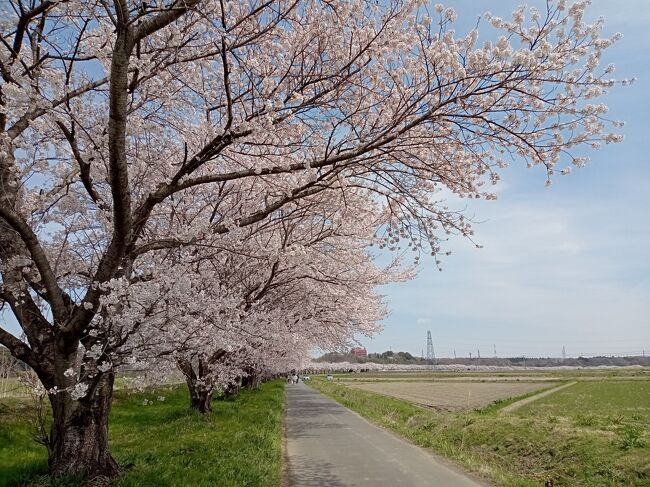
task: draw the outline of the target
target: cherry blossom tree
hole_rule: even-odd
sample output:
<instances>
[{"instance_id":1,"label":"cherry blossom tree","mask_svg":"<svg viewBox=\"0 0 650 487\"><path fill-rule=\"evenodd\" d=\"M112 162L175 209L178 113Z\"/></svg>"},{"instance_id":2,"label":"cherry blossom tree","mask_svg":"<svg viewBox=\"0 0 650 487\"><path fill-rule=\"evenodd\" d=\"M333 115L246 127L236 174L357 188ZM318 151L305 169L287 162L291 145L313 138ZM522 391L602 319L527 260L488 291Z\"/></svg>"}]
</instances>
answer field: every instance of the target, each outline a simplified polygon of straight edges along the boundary
<instances>
[{"instance_id":1,"label":"cherry blossom tree","mask_svg":"<svg viewBox=\"0 0 650 487\"><path fill-rule=\"evenodd\" d=\"M350 343L355 334L370 335L378 330L378 321L385 316L385 307L375 290L376 286L410 278L412 273L397 261L379 268L367 250L367 244L375 239L375 223L367 218L367 201L348 190L345 203L334 193L326 202L314 197L259 228L248 228L250 233L231 250L216 249L195 253L191 260L196 263L198 273L194 281L200 289L191 294L205 296L201 301L212 303L198 311L182 312L201 321L197 326L184 327L185 334L174 330L162 349L171 349L190 388L191 406L203 412L209 411L212 392L216 389L224 390L240 379L255 383L258 374L277 368L271 365L281 360L285 371L298 368L314 348L339 348ZM186 304L185 300L174 305L177 310Z\"/></svg>"},{"instance_id":2,"label":"cherry blossom tree","mask_svg":"<svg viewBox=\"0 0 650 487\"><path fill-rule=\"evenodd\" d=\"M204 412L209 411L211 394L216 389L224 390L241 381L255 384L259 375L277 369L278 359L288 368L297 368L313 347L336 348L349 343L355 333L370 334L378 330L377 322L385 315L385 308L373 289L378 285L409 278L413 273L398 260L379 268L367 250L367 243L382 241L375 237L376 223L367 209L373 206L353 189L348 189L343 200L343 193L333 193L326 200L319 195L310 197L294 208L288 208L267 221L221 235L202 238L200 245L165 249L149 255L153 262L137 261L142 277L138 280L122 280L121 291L102 300L102 305L111 307L105 318L95 322L93 333L114 337L104 350L114 367L127 361L151 364L149 368L159 370L161 358L176 361L188 382L192 407ZM117 330L129 330L126 336Z\"/></svg>"},{"instance_id":3,"label":"cherry blossom tree","mask_svg":"<svg viewBox=\"0 0 650 487\"><path fill-rule=\"evenodd\" d=\"M186 296L196 288L190 272L192 250L226 240L317 198L344 201L352 194L369 202L363 213L390 250L406 245L416 254L440 254L442 239L452 232L470 237L472 230L464 216L445 207L437 195L443 189L468 198L494 198L488 188L511 159L543 168L549 183L559 164L584 165L584 150L620 139L608 131L607 106L590 102L616 83L607 78L613 67L599 67L600 55L615 39L600 38L601 20L590 26L583 20L588 1L549 1L542 10L518 8L508 20L485 15L495 40L479 43L478 29L457 37L453 28L454 10L416 0L322 2L313 0L229 2L212 0L110 1L13 0L0 4L0 244L1 302L10 309L26 336L26 343L0 327L0 343L33 368L49 395L54 421L49 441L49 461L52 474L81 473L112 476L119 470L108 449L108 421L115 367L111 353L145 337L138 347L146 348L156 338L155 328L181 322L162 296ZM137 314L125 302L132 295L142 302ZM167 256L175 252L180 257L170 265Z\"/></svg>"}]
</instances>

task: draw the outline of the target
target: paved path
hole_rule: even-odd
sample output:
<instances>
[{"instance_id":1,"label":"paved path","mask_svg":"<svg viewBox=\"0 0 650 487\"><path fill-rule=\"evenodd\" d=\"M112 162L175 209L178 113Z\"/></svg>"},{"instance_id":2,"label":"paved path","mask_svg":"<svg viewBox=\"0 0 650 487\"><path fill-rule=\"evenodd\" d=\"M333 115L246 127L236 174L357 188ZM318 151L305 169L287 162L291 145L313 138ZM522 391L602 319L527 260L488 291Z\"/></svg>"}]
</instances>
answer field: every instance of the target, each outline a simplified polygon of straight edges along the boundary
<instances>
[{"instance_id":1,"label":"paved path","mask_svg":"<svg viewBox=\"0 0 650 487\"><path fill-rule=\"evenodd\" d=\"M286 434L286 452L288 461L286 478L288 487L358 487L362 486L383 487L403 486L416 487L477 487L486 485L472 479L442 463L433 455L368 422L355 413L303 384L287 385Z\"/></svg>"},{"instance_id":2,"label":"paved path","mask_svg":"<svg viewBox=\"0 0 650 487\"><path fill-rule=\"evenodd\" d=\"M499 410L499 414L507 414L519 409L524 406L537 400L576 384L576 382L570 382L529 397L513 403Z\"/></svg>"}]
</instances>

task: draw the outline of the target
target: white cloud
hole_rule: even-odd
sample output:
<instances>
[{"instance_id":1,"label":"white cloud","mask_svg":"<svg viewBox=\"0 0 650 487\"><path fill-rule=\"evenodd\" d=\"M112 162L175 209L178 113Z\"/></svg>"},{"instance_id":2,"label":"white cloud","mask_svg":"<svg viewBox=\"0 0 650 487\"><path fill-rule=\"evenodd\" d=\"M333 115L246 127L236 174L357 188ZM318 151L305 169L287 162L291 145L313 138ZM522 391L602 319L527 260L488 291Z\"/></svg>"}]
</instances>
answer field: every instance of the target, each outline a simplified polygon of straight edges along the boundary
<instances>
[{"instance_id":1,"label":"white cloud","mask_svg":"<svg viewBox=\"0 0 650 487\"><path fill-rule=\"evenodd\" d=\"M480 204L479 213L486 221L476 226L476 240L485 247L479 250L469 243L458 239L448 242L455 252L444 261L445 271L439 274L426 259L418 280L389 287L388 297L394 315L386 321L386 343L403 343L404 349L417 353L424 342L421 324L433 331L435 343L448 355L456 348L491 350L494 341L502 352L534 355L559 354L564 344L571 354L636 352L650 345L650 286L646 277L650 274L649 250L650 234L648 226L637 224L641 209L630 209L623 193L619 199L601 199L598 193L575 196L562 192L548 195L532 192L506 195L500 201ZM377 339L379 349L384 339Z\"/></svg>"}]
</instances>

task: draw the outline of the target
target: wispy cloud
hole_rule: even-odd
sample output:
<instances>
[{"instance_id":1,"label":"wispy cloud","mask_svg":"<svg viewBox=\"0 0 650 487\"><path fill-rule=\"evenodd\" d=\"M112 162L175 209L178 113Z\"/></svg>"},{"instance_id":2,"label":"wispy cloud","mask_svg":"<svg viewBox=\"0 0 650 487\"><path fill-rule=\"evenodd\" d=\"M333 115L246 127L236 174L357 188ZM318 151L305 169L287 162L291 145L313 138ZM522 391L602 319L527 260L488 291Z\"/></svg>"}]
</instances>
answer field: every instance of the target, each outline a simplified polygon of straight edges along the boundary
<instances>
[{"instance_id":1,"label":"wispy cloud","mask_svg":"<svg viewBox=\"0 0 650 487\"><path fill-rule=\"evenodd\" d=\"M494 343L503 354L559 355L564 344L571 354L640 352L645 347L650 348L650 287L647 277L650 273L650 231L643 207L631 204L631 193L617 192L605 200L598 191L612 183L606 180L589 181L594 191L573 192L565 189L582 182L580 175L563 183L559 190L546 190L532 184L515 171L512 185L496 203L478 203L476 210L486 221L476 227L476 238L485 248L479 249L461 240L452 240L453 255L444 261L445 271L441 273L425 267L416 281L389 287L388 294L393 313L386 323L385 336L377 339L372 346L382 349L389 344L400 344L413 353L418 353L425 340L423 325L433 330L434 339L441 354L451 355L453 350L491 350Z\"/></svg>"}]
</instances>

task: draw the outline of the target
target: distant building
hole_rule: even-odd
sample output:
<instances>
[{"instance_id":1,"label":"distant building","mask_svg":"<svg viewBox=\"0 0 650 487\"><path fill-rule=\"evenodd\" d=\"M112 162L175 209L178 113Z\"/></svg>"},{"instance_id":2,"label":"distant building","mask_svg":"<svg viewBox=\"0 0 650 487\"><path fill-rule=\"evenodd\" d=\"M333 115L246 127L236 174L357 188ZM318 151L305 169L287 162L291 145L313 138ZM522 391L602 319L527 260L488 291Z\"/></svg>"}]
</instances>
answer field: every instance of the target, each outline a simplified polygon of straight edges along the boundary
<instances>
[{"instance_id":1,"label":"distant building","mask_svg":"<svg viewBox=\"0 0 650 487\"><path fill-rule=\"evenodd\" d=\"M355 347L350 350L350 354L355 355L353 356L359 357L366 358L368 354L367 355L367 350L363 347Z\"/></svg>"}]
</instances>

